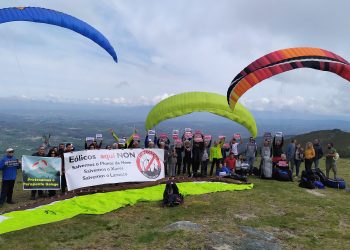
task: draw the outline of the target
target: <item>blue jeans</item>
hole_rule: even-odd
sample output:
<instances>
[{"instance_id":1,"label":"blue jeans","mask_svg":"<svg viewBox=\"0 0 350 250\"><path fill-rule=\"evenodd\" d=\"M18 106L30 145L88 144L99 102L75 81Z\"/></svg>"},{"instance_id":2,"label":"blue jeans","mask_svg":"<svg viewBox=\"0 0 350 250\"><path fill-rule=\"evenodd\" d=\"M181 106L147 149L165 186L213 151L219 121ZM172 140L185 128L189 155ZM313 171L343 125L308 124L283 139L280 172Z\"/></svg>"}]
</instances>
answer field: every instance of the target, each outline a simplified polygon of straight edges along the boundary
<instances>
[{"instance_id":1,"label":"blue jeans","mask_svg":"<svg viewBox=\"0 0 350 250\"><path fill-rule=\"evenodd\" d=\"M252 171L254 166L255 158L255 156L247 156L247 163L248 163L250 167L250 171Z\"/></svg>"},{"instance_id":2,"label":"blue jeans","mask_svg":"<svg viewBox=\"0 0 350 250\"><path fill-rule=\"evenodd\" d=\"M314 159L315 170L316 169L320 168L319 167L319 159Z\"/></svg>"},{"instance_id":3,"label":"blue jeans","mask_svg":"<svg viewBox=\"0 0 350 250\"><path fill-rule=\"evenodd\" d=\"M294 160L294 164L296 171L296 176L299 176L299 172L300 166L302 161L300 160ZM294 170L292 166L292 174Z\"/></svg>"}]
</instances>

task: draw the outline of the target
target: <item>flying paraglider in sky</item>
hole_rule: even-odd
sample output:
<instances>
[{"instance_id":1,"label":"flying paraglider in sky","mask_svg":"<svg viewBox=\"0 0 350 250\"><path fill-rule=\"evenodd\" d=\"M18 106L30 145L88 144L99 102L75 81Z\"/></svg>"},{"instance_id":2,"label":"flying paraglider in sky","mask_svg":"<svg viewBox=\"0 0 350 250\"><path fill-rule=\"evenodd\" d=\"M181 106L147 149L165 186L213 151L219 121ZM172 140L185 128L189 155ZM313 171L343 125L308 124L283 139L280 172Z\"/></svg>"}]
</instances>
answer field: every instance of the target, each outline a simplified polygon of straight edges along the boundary
<instances>
[{"instance_id":1,"label":"flying paraglider in sky","mask_svg":"<svg viewBox=\"0 0 350 250\"><path fill-rule=\"evenodd\" d=\"M349 81L350 81L350 63L341 57L331 52L317 48L290 48L276 51L268 54L258 59L249 65L234 78L227 92L227 100L231 108L234 109L239 98L248 90L264 80L278 74L295 69L302 68L309 68L324 71L332 72Z\"/></svg>"},{"instance_id":2,"label":"flying paraglider in sky","mask_svg":"<svg viewBox=\"0 0 350 250\"><path fill-rule=\"evenodd\" d=\"M186 92L169 97L156 104L149 113L146 120L146 130L151 129L159 123L166 120L195 112L209 112L216 115L227 118L240 124L247 128L253 137L256 137L257 133L257 128L255 120L252 114L244 107L238 103L234 112L228 107L225 96L213 93L203 92Z\"/></svg>"},{"instance_id":3,"label":"flying paraglider in sky","mask_svg":"<svg viewBox=\"0 0 350 250\"><path fill-rule=\"evenodd\" d=\"M0 9L0 23L4 23L18 21L24 21L42 23L59 26L65 28L69 29L82 35L90 39L107 51L111 55L115 62L118 61L116 53L114 49L109 42L105 36L93 27L87 23L81 20L67 14L53 10L43 8L35 7L13 7L7 8Z\"/></svg>"}]
</instances>

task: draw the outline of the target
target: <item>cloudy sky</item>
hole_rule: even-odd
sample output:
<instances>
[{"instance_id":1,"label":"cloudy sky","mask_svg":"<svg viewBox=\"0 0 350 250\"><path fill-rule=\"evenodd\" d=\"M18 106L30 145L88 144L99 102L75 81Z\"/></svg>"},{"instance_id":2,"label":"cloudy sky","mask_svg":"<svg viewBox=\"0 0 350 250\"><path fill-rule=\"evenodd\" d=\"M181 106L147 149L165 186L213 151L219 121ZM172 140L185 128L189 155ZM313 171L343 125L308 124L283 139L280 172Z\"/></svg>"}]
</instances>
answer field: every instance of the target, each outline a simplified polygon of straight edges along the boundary
<instances>
[{"instance_id":1,"label":"cloudy sky","mask_svg":"<svg viewBox=\"0 0 350 250\"><path fill-rule=\"evenodd\" d=\"M99 46L82 36L69 30L49 25L24 22L5 23L0 25L0 46L1 88L0 97L8 97L38 100L53 100L59 102L74 102L107 103L115 105L148 105L153 104L170 95L188 91L208 91L225 95L230 82L238 72L252 61L272 51L289 47L318 47L332 51L350 60L350 19L348 13L350 2L345 0L332 1L278 0L225 1L185 0L170 1L102 0L18 1L1 0L0 7L25 6L38 6L58 10L74 16L89 23L105 35L117 52L119 59L118 64ZM267 80L249 91L239 100L252 110L284 110L305 111L320 114L341 114L350 111L348 97L350 93L350 84L334 74L307 69L298 69Z\"/></svg>"}]
</instances>

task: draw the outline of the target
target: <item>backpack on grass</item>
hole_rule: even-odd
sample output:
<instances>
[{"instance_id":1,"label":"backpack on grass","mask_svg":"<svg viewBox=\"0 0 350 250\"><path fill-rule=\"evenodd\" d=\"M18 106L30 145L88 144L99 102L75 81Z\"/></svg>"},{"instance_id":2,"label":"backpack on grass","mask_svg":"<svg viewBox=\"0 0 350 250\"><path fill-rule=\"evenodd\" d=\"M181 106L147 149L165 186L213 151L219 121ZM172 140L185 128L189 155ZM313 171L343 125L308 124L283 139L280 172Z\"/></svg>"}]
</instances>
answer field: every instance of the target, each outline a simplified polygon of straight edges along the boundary
<instances>
[{"instance_id":1,"label":"backpack on grass","mask_svg":"<svg viewBox=\"0 0 350 250\"><path fill-rule=\"evenodd\" d=\"M314 189L316 188L315 184L318 185L320 180L319 176L312 171L302 171L301 179L299 185L299 187L310 189Z\"/></svg>"},{"instance_id":2,"label":"backpack on grass","mask_svg":"<svg viewBox=\"0 0 350 250\"><path fill-rule=\"evenodd\" d=\"M341 178L332 179L328 178L325 184L328 187L340 189L344 189L346 188L346 184L345 180Z\"/></svg>"},{"instance_id":3,"label":"backpack on grass","mask_svg":"<svg viewBox=\"0 0 350 250\"><path fill-rule=\"evenodd\" d=\"M165 189L163 193L163 199L162 204L164 208L166 206L171 207L178 206L184 202L184 198L183 197L179 192L179 190L175 182L168 182L165 187Z\"/></svg>"}]
</instances>

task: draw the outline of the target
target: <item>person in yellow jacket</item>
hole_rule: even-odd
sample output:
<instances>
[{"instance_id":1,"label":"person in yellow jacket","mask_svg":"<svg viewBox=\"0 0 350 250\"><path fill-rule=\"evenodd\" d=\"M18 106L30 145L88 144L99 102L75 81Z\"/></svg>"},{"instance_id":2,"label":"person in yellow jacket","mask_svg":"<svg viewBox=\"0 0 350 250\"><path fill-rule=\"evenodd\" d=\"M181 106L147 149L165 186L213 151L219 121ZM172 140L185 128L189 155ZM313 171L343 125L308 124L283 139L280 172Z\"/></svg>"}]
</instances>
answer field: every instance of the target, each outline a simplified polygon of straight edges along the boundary
<instances>
[{"instance_id":1,"label":"person in yellow jacket","mask_svg":"<svg viewBox=\"0 0 350 250\"><path fill-rule=\"evenodd\" d=\"M222 153L221 149L224 144L225 140L225 138L221 138L219 142L215 141L213 146L210 149L210 161L212 162L211 165L210 172L210 176L214 175L213 174L213 170L215 164L216 166L216 171L218 168L220 163L222 163Z\"/></svg>"},{"instance_id":2,"label":"person in yellow jacket","mask_svg":"<svg viewBox=\"0 0 350 250\"><path fill-rule=\"evenodd\" d=\"M311 171L311 167L314 159L315 157L315 151L312 143L310 142L309 141L306 145L306 148L304 153L305 163L305 170L308 171L306 172Z\"/></svg>"}]
</instances>

